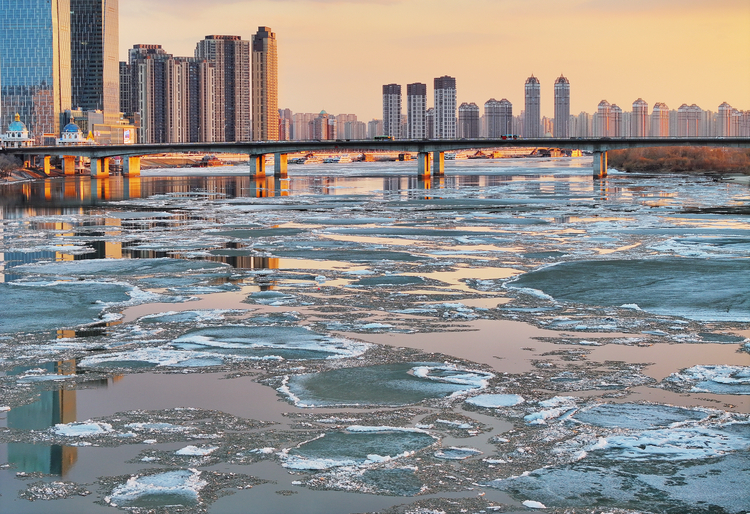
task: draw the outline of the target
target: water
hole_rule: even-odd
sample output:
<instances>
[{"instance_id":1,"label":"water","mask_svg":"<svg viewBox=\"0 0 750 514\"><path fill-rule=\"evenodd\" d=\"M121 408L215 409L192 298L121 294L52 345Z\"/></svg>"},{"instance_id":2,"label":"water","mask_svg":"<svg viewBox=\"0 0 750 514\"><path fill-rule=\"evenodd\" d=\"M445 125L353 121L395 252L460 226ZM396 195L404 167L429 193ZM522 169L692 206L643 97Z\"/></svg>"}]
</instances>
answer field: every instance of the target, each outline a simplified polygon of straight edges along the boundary
<instances>
[{"instance_id":1,"label":"water","mask_svg":"<svg viewBox=\"0 0 750 514\"><path fill-rule=\"evenodd\" d=\"M604 180L591 180L590 158L451 161L443 178L419 179L413 163L354 163L290 167L290 179L250 179L241 167L144 171L143 177L90 180L84 176L0 187L0 511L53 513L131 511L238 512L252 502L255 512L376 512L406 504L405 512L522 511L530 501L578 513L603 508L643 512L740 513L750 510L747 479L750 474L750 316L748 183L698 177L612 174Z\"/></svg>"}]
</instances>

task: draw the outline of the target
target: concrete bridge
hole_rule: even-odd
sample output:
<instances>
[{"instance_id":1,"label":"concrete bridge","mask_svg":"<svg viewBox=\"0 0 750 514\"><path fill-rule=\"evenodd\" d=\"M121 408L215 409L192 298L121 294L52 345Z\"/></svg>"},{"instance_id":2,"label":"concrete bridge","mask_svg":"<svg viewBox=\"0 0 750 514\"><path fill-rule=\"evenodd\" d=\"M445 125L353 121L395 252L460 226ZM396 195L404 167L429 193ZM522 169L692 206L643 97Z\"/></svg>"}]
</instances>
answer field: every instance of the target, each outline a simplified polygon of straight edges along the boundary
<instances>
[{"instance_id":1,"label":"concrete bridge","mask_svg":"<svg viewBox=\"0 0 750 514\"><path fill-rule=\"evenodd\" d=\"M250 173L257 176L265 176L265 155L274 154L274 175L284 177L287 173L287 155L291 153L325 151L369 152L374 151L409 152L418 154L417 164L419 176L440 175L444 174L444 153L461 150L518 147L547 147L587 151L593 154L593 177L604 177L607 173L607 151L616 149L675 146L750 148L750 138L587 138L485 139L423 140L347 140L208 143L178 143L156 144L64 146L46 147L6 148L1 153L13 155L43 156L45 173L49 173L51 156L59 156L62 160L64 174L75 174L75 157L85 157L91 159L91 177L101 177L109 175L107 158L118 156L123 157L123 175L140 175L140 158L154 154L192 152L210 154L226 153L247 154L249 158Z\"/></svg>"}]
</instances>

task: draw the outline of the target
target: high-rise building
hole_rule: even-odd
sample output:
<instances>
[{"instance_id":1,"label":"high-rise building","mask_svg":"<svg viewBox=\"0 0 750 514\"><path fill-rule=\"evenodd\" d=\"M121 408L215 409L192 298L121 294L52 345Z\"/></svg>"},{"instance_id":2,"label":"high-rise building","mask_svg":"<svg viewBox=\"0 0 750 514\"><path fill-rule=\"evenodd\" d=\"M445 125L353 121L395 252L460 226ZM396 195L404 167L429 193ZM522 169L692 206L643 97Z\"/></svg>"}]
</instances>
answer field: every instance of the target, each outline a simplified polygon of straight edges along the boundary
<instances>
[{"instance_id":1,"label":"high-rise building","mask_svg":"<svg viewBox=\"0 0 750 514\"><path fill-rule=\"evenodd\" d=\"M610 122L609 124L610 130L609 137L622 137L624 133L623 128L623 112L621 108L615 104L611 104L610 111Z\"/></svg>"},{"instance_id":2,"label":"high-rise building","mask_svg":"<svg viewBox=\"0 0 750 514\"><path fill-rule=\"evenodd\" d=\"M464 102L459 107L458 136L462 138L479 138L479 107L474 103L468 103Z\"/></svg>"},{"instance_id":3,"label":"high-rise building","mask_svg":"<svg viewBox=\"0 0 750 514\"><path fill-rule=\"evenodd\" d=\"M632 105L631 127L630 136L636 138L642 138L647 137L649 132L648 130L649 126L648 119L648 104L643 99L638 98Z\"/></svg>"},{"instance_id":4,"label":"high-rise building","mask_svg":"<svg viewBox=\"0 0 750 514\"><path fill-rule=\"evenodd\" d=\"M409 139L422 139L427 137L426 124L426 94L427 88L426 84L420 83L407 84L407 132L406 137Z\"/></svg>"},{"instance_id":5,"label":"high-rise building","mask_svg":"<svg viewBox=\"0 0 750 514\"><path fill-rule=\"evenodd\" d=\"M71 108L70 0L0 0L0 127L8 127L18 113L37 144L41 144L45 134L54 134L56 138L60 132L63 113Z\"/></svg>"},{"instance_id":6,"label":"high-rise building","mask_svg":"<svg viewBox=\"0 0 750 514\"><path fill-rule=\"evenodd\" d=\"M401 86L397 84L389 84L383 86L382 90L383 98L383 125L384 135L396 138L400 138L401 118Z\"/></svg>"},{"instance_id":7,"label":"high-rise building","mask_svg":"<svg viewBox=\"0 0 750 514\"><path fill-rule=\"evenodd\" d=\"M251 75L251 41L242 40L240 36L222 35L208 35L196 45L195 57L212 63L215 68L215 140L220 142L251 141L252 126L251 91L252 84Z\"/></svg>"},{"instance_id":8,"label":"high-rise building","mask_svg":"<svg viewBox=\"0 0 750 514\"><path fill-rule=\"evenodd\" d=\"M512 104L505 98L499 101L492 98L484 104L485 114L485 120L487 128L487 137L492 138L500 138L501 136L514 133L513 126L513 121Z\"/></svg>"},{"instance_id":9,"label":"high-rise building","mask_svg":"<svg viewBox=\"0 0 750 514\"><path fill-rule=\"evenodd\" d=\"M257 141L270 141L279 139L277 44L275 33L268 27L259 27L257 32L252 38L252 107L253 139Z\"/></svg>"},{"instance_id":10,"label":"high-rise building","mask_svg":"<svg viewBox=\"0 0 750 514\"><path fill-rule=\"evenodd\" d=\"M103 110L106 119L118 120L120 111L119 70L119 0L70 0L71 74L71 103L74 108L86 111Z\"/></svg>"},{"instance_id":11,"label":"high-rise building","mask_svg":"<svg viewBox=\"0 0 750 514\"><path fill-rule=\"evenodd\" d=\"M428 139L435 139L435 111L434 107L431 107L426 110L425 115L426 137Z\"/></svg>"},{"instance_id":12,"label":"high-rise building","mask_svg":"<svg viewBox=\"0 0 750 514\"><path fill-rule=\"evenodd\" d=\"M456 84L456 78L448 76L443 76L434 79L434 138L439 139L455 139L457 134L456 125L456 109L457 105Z\"/></svg>"},{"instance_id":13,"label":"high-rise building","mask_svg":"<svg viewBox=\"0 0 750 514\"><path fill-rule=\"evenodd\" d=\"M135 45L129 52L129 62L121 65L122 82L131 84L130 94L124 94L122 104L123 112L139 114L138 142L146 143L195 142L214 142L215 80L213 64L203 59L171 56L159 45Z\"/></svg>"},{"instance_id":14,"label":"high-rise building","mask_svg":"<svg viewBox=\"0 0 750 514\"><path fill-rule=\"evenodd\" d=\"M698 137L702 135L703 110L695 104L688 106L687 104L683 104L678 108L677 115L677 136L682 137Z\"/></svg>"},{"instance_id":15,"label":"high-rise building","mask_svg":"<svg viewBox=\"0 0 750 514\"><path fill-rule=\"evenodd\" d=\"M377 136L383 135L383 120L373 119L367 123L367 138L372 139Z\"/></svg>"},{"instance_id":16,"label":"high-rise building","mask_svg":"<svg viewBox=\"0 0 750 514\"><path fill-rule=\"evenodd\" d=\"M593 122L593 117L588 113L582 112L577 116L571 116L572 121L571 130L571 134L573 137L588 138L593 134L592 128Z\"/></svg>"},{"instance_id":17,"label":"high-rise building","mask_svg":"<svg viewBox=\"0 0 750 514\"><path fill-rule=\"evenodd\" d=\"M602 100L598 105L597 112L594 116L594 128L593 133L594 137L611 137L611 105L607 100Z\"/></svg>"},{"instance_id":18,"label":"high-rise building","mask_svg":"<svg viewBox=\"0 0 750 514\"><path fill-rule=\"evenodd\" d=\"M570 111L570 81L562 75L556 79L554 86L554 136L558 138L566 138L570 137L570 129L569 125Z\"/></svg>"},{"instance_id":19,"label":"high-rise building","mask_svg":"<svg viewBox=\"0 0 750 514\"><path fill-rule=\"evenodd\" d=\"M733 108L727 102L723 102L718 108L717 127L717 136L724 137L728 137L732 134L732 122Z\"/></svg>"},{"instance_id":20,"label":"high-rise building","mask_svg":"<svg viewBox=\"0 0 750 514\"><path fill-rule=\"evenodd\" d=\"M541 137L540 87L540 81L532 75L526 81L525 85L524 128L523 136L529 138L537 138Z\"/></svg>"},{"instance_id":21,"label":"high-rise building","mask_svg":"<svg viewBox=\"0 0 750 514\"><path fill-rule=\"evenodd\" d=\"M668 106L664 103L658 102L654 104L651 116L651 131L650 133L651 137L668 137L670 134L670 115Z\"/></svg>"}]
</instances>

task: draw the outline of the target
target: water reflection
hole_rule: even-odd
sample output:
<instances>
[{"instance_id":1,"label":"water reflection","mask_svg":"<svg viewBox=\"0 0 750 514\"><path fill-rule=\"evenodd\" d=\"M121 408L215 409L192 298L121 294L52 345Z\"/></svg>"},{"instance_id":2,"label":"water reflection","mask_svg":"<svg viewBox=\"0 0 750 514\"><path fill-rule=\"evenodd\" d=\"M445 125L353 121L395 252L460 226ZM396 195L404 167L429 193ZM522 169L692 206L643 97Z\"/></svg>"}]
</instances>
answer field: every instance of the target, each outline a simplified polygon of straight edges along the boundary
<instances>
[{"instance_id":1,"label":"water reflection","mask_svg":"<svg viewBox=\"0 0 750 514\"><path fill-rule=\"evenodd\" d=\"M45 430L59 423L68 423L76 420L76 390L61 389L53 391L41 391L39 400L32 403L14 408L7 414L7 428L21 430ZM23 443L8 443L8 460L19 472L32 473L36 472L64 476L75 465L77 458L77 447ZM63 361L43 364L34 368L44 370L50 374L69 375L75 374L75 361ZM32 369L31 367L21 367L12 371L9 375L20 375Z\"/></svg>"}]
</instances>

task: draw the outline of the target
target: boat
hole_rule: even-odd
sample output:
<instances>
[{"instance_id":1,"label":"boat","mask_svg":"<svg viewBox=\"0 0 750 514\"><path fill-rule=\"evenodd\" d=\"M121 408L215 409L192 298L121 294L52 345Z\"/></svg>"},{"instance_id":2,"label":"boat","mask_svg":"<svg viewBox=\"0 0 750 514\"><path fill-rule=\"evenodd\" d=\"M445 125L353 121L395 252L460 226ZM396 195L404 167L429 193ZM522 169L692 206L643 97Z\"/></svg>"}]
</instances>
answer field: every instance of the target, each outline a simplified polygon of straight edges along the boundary
<instances>
[{"instance_id":1,"label":"boat","mask_svg":"<svg viewBox=\"0 0 750 514\"><path fill-rule=\"evenodd\" d=\"M199 167L209 167L220 166L224 163L214 155L205 155L198 164Z\"/></svg>"}]
</instances>

